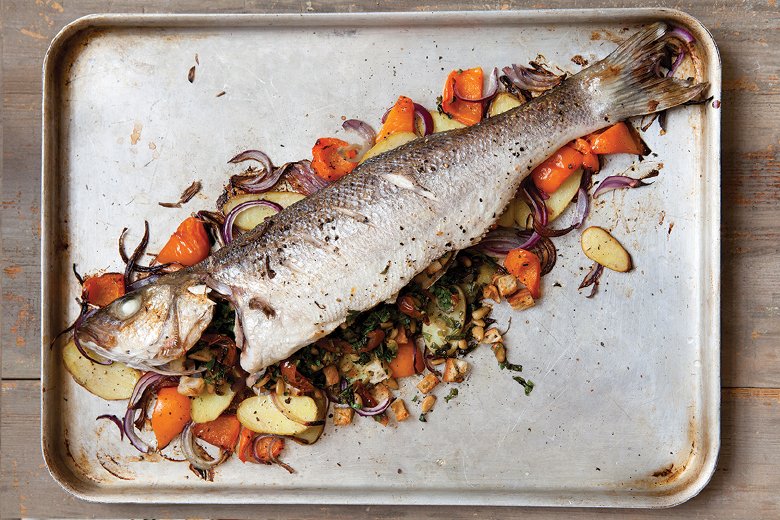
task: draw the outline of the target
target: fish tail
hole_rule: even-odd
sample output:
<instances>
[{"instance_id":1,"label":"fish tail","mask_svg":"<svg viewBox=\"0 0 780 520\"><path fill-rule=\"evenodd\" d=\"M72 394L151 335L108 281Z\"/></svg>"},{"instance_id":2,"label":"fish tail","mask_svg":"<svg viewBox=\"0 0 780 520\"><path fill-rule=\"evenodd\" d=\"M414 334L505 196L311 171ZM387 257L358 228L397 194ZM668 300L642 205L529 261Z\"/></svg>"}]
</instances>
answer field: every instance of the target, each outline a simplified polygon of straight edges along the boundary
<instances>
[{"instance_id":1,"label":"fish tail","mask_svg":"<svg viewBox=\"0 0 780 520\"><path fill-rule=\"evenodd\" d=\"M665 110L697 98L708 86L707 82L695 84L690 79L684 80L659 75L659 61L665 56L670 39L670 26L659 21L638 32L620 46L602 61L583 71L579 75L586 89L596 93L603 111L602 117L609 122L615 122L634 116L644 115Z\"/></svg>"}]
</instances>

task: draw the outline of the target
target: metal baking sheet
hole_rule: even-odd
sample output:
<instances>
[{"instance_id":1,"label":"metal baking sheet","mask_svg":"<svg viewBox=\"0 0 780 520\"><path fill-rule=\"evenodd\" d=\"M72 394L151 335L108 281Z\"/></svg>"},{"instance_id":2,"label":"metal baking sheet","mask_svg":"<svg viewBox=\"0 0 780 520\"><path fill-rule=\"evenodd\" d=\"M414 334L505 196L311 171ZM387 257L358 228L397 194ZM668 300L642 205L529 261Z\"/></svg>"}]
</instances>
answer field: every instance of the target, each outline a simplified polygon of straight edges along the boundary
<instances>
[{"instance_id":1,"label":"metal baking sheet","mask_svg":"<svg viewBox=\"0 0 780 520\"><path fill-rule=\"evenodd\" d=\"M510 356L537 385L530 397L496 364L488 347L472 353L473 373L450 404L441 400L427 423L409 422L385 427L365 419L339 431L329 425L322 440L313 447L291 446L284 457L298 473L231 460L218 468L213 483L198 479L183 465L140 454L119 439L114 425L94 420L101 413L123 414L125 402L105 402L77 386L62 367L58 349L49 350L49 340L77 314L77 285L69 270L74 262L83 271L122 267L115 248L121 229L129 225L133 242L148 219L152 228L151 252L158 249L177 222L196 209L210 207L232 169L225 161L243 148L262 148L278 163L307 156L316 137L337 134L344 116L375 122L400 93L433 107L446 73L455 68L504 65L538 59L570 73L581 69L571 59L578 54L592 64L643 24L662 19L688 28L699 42L691 73L710 82L713 99L720 100L720 62L712 37L696 20L675 10L616 10L305 15L90 16L67 26L50 46L44 69L42 228L42 446L49 469L60 485L83 499L103 502L453 504L660 507L677 504L697 494L712 475L719 446L719 111L708 104L670 112L665 136L655 126L644 136L655 153L640 166L661 169L653 188L625 190L598 199L588 224L608 227L629 249L637 266L630 274L606 273L598 296L589 301L576 289L589 263L579 249L577 233L556 240L561 255L536 308L517 314L500 308ZM163 209L157 202L174 200L193 179L203 180L202 194L181 209ZM626 156L610 158L603 174L618 173L632 165ZM408 385L400 395L408 401L415 392ZM197 64L194 82L188 81L188 70Z\"/></svg>"}]
</instances>

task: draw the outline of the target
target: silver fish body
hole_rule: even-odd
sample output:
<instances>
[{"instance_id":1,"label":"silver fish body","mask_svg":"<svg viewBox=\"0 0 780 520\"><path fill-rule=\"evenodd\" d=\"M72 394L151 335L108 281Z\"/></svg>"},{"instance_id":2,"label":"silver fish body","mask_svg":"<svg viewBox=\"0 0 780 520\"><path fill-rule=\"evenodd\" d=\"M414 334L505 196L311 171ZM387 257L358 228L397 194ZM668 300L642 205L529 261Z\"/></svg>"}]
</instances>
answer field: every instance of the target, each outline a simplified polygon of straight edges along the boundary
<instances>
[{"instance_id":1,"label":"silver fish body","mask_svg":"<svg viewBox=\"0 0 780 520\"><path fill-rule=\"evenodd\" d=\"M653 75L654 64L665 43L666 25L656 24L635 35L609 57L565 81L549 93L519 107L474 126L422 138L368 160L349 175L288 208L188 271L229 299L237 311L237 341L242 348L241 365L250 373L283 359L335 329L353 311L364 311L393 296L434 260L449 251L462 249L478 242L514 196L520 184L533 168L567 142L623 119L669 108L694 98L706 87Z\"/></svg>"}]
</instances>

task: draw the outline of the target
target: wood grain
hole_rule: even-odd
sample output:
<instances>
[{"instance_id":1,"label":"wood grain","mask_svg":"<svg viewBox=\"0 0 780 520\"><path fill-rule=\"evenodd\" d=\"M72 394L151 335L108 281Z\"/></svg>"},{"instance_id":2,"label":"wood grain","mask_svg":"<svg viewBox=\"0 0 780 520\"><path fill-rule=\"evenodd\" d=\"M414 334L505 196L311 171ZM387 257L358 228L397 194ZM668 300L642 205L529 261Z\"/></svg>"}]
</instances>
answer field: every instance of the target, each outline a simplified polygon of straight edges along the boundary
<instances>
[{"instance_id":1,"label":"wood grain","mask_svg":"<svg viewBox=\"0 0 780 520\"><path fill-rule=\"evenodd\" d=\"M559 518L576 513L576 518L692 518L776 518L780 511L780 473L776 466L776 456L780 449L780 389L732 389L722 391L723 406L722 427L724 439L717 469L711 482L699 496L674 509L637 511L619 510L571 510L516 508L440 507L432 508L410 507L266 506L236 506L106 505L85 503L74 498L61 489L46 472L38 444L39 406L39 384L35 381L9 381L2 383L2 430L3 448L0 460L4 473L0 517L47 517L56 512L56 517L168 517L295 518L348 519L358 517L387 518L417 518L424 515L434 519L483 518Z\"/></svg>"},{"instance_id":2,"label":"wood grain","mask_svg":"<svg viewBox=\"0 0 780 520\"><path fill-rule=\"evenodd\" d=\"M673 510L649 511L474 508L342 507L143 506L87 504L62 491L46 472L39 449L39 382L6 380L39 378L39 245L41 64L49 41L64 25L81 16L101 12L152 12L139 2L100 0L1 0L0 5L0 83L2 90L0 176L0 332L1 341L0 376L4 379L0 399L0 517L172 517L313 518L417 518L425 515L435 518L559 518L565 515L580 518L620 517L780 518L780 468L776 462L780 446L780 295L780 132L780 13L776 0L750 0L738 3L709 0L680 0L669 5L698 17L713 32L723 59L722 210L723 267L722 272L722 381L723 389L722 448L716 475L700 496ZM157 6L154 12L323 12L604 7L646 6L640 1L601 0L588 3L562 0L459 2L452 0L422 3L411 0L302 0L296 1L230 0L217 3L204 0L177 0Z\"/></svg>"}]
</instances>

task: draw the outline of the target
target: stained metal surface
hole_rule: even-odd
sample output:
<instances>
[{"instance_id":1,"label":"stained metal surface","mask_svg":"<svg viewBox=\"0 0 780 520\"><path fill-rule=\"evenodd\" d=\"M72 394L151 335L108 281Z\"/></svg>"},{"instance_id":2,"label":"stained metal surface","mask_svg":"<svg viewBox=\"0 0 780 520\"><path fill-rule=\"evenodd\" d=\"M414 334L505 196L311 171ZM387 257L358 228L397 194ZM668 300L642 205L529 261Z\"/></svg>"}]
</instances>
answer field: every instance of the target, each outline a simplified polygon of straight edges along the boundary
<instances>
[{"instance_id":1,"label":"stained metal surface","mask_svg":"<svg viewBox=\"0 0 780 520\"><path fill-rule=\"evenodd\" d=\"M433 108L446 74L452 69L480 65L485 69L543 57L548 64L573 73L582 68L571 60L578 55L592 63L604 56L642 24L663 19L688 27L699 41L693 74L712 83L710 94L720 100L720 62L712 38L694 19L670 10L590 10L573 14L559 11L327 15L95 16L73 22L53 42L44 67L42 259L42 445L50 471L65 488L89 501L122 502L479 504L662 507L688 500L706 484L714 468L719 444L719 232L720 226L719 111L708 105L671 112L665 136L655 126L644 136L655 154L638 167L661 169L653 187L601 196L587 224L609 228L632 254L636 268L628 274L607 272L600 293L590 301L576 290L589 265L574 233L555 241L561 255L537 306L520 314L498 308L510 357L537 386L528 398L484 346L469 357L474 369L457 398L445 404L442 398L426 424L413 421L385 427L367 419L340 430L330 426L315 447L290 446L284 458L298 473L231 460L217 469L214 482L202 482L182 464L139 455L109 423L94 421L102 413L123 414L125 402L106 402L82 390L63 369L58 350L47 347L52 337L77 315L77 284L68 271L74 261L84 272L122 268L115 246L122 227L129 226L136 240L147 218L153 230L150 251L157 251L177 223L194 210L211 207L232 169L225 161L244 148L264 149L278 164L308 156L317 136L340 135L342 116L375 122L400 93ZM181 209L161 208L157 202L173 200L195 179L203 181L203 192ZM600 178L632 166L627 157L612 157ZM410 383L400 393L409 405L415 391Z\"/></svg>"}]
</instances>

